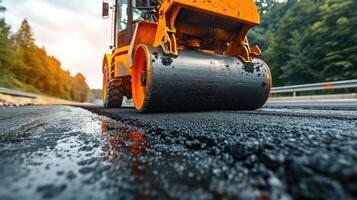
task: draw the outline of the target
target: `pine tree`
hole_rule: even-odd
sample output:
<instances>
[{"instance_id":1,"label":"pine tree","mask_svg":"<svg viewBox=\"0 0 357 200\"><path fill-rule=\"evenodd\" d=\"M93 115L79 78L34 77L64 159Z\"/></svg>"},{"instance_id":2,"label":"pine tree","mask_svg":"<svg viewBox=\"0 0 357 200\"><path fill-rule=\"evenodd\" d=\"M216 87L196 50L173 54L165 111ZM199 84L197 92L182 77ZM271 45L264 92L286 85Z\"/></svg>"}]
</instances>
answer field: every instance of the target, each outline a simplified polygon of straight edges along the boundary
<instances>
[{"instance_id":1,"label":"pine tree","mask_svg":"<svg viewBox=\"0 0 357 200\"><path fill-rule=\"evenodd\" d=\"M20 28L14 37L16 46L21 48L26 49L34 47L34 39L31 27L26 19L24 19L21 24Z\"/></svg>"},{"instance_id":2,"label":"pine tree","mask_svg":"<svg viewBox=\"0 0 357 200\"><path fill-rule=\"evenodd\" d=\"M0 84L4 86L11 87L13 86L13 81L18 80L22 81L25 77L25 75L26 67L19 57L19 56L15 50L13 49L11 40L9 39L10 35L10 27L6 24L4 19L2 17L0 20L0 80ZM2 5L0 0L0 12L4 12L6 9Z\"/></svg>"}]
</instances>

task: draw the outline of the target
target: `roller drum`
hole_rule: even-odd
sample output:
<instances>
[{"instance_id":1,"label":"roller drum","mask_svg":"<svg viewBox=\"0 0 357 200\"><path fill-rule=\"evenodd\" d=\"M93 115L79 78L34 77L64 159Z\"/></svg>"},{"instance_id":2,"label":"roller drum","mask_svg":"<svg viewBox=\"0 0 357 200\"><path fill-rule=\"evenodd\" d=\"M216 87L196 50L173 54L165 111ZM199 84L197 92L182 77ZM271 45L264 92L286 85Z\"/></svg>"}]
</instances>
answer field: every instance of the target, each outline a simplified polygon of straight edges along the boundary
<instances>
[{"instance_id":1,"label":"roller drum","mask_svg":"<svg viewBox=\"0 0 357 200\"><path fill-rule=\"evenodd\" d=\"M134 59L133 74L132 82L134 102L137 109L142 112L183 111L210 110L250 110L259 108L264 105L269 95L271 87L271 73L266 63L259 59L254 59L252 63L247 64L242 62L239 58L234 57L209 54L196 51L180 51L178 57L165 56L159 48L153 48L145 46L140 46L136 52ZM141 98L137 98L141 89L145 97ZM141 87L137 85L140 81Z\"/></svg>"}]
</instances>

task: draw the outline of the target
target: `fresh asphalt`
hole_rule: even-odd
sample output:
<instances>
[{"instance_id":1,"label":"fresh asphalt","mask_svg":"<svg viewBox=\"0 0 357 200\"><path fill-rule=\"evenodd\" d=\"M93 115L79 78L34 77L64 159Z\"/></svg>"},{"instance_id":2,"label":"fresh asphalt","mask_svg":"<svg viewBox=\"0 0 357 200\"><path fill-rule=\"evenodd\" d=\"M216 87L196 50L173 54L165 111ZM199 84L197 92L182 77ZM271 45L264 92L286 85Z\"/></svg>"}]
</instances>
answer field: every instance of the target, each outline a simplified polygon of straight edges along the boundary
<instances>
[{"instance_id":1,"label":"fresh asphalt","mask_svg":"<svg viewBox=\"0 0 357 200\"><path fill-rule=\"evenodd\" d=\"M30 106L0 109L0 199L288 199L357 199L357 109L337 105L331 106L305 104L305 106L270 104L266 107L256 111L214 111L206 112L139 114L133 108L113 109L104 109L98 106L75 107L67 106Z\"/></svg>"}]
</instances>

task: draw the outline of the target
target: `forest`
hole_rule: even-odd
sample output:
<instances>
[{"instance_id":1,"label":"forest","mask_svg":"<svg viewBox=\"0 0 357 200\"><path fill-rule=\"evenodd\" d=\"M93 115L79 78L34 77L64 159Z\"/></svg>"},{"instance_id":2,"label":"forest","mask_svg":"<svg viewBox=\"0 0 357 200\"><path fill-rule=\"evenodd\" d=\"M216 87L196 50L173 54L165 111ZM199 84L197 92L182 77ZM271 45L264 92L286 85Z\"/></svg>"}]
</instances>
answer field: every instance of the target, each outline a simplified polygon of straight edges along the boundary
<instances>
[{"instance_id":1,"label":"forest","mask_svg":"<svg viewBox=\"0 0 357 200\"><path fill-rule=\"evenodd\" d=\"M42 94L69 100L82 102L87 101L89 90L88 86L83 75L79 73L73 76L71 76L70 72L62 69L60 61L46 52L45 47L39 47L35 44L35 40L29 23L26 19L23 20L21 26L17 32L13 34L9 31L11 26L7 25L4 18L0 18L0 87L15 89ZM0 12L5 12L6 8L2 6L1 0L0 1Z\"/></svg>"},{"instance_id":2,"label":"forest","mask_svg":"<svg viewBox=\"0 0 357 200\"><path fill-rule=\"evenodd\" d=\"M249 36L250 44L257 44L262 50L262 58L267 62L271 69L273 77L273 85L278 86L329 81L353 79L357 79L357 0L289 0L285 1L267 0L257 0L256 3L259 9L261 16L261 25L254 27Z\"/></svg>"}]
</instances>

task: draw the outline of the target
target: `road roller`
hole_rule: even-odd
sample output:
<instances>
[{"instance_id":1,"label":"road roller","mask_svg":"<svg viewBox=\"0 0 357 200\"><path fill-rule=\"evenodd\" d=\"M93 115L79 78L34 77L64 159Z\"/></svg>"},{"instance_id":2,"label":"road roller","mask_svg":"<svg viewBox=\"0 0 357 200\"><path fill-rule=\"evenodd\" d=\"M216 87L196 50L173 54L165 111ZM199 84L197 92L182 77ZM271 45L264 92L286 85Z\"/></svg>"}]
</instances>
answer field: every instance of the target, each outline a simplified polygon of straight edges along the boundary
<instances>
[{"instance_id":1,"label":"road roller","mask_svg":"<svg viewBox=\"0 0 357 200\"><path fill-rule=\"evenodd\" d=\"M104 106L108 108L121 107L123 98L133 99L136 110L143 113L148 112L189 111L208 110L253 110L262 107L266 102L269 96L272 84L272 77L268 65L262 60L258 58L261 53L259 47L249 45L247 35L249 30L260 23L259 13L253 0L116 0L111 2L103 1L102 18L112 18L112 38L111 53L104 55L102 67L103 77L103 98Z\"/></svg>"}]
</instances>

